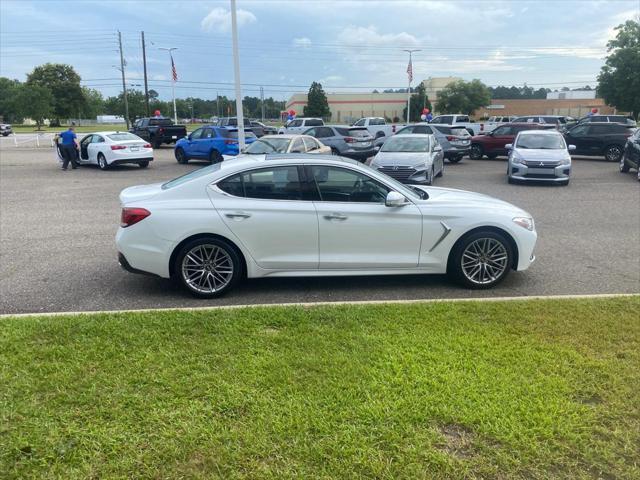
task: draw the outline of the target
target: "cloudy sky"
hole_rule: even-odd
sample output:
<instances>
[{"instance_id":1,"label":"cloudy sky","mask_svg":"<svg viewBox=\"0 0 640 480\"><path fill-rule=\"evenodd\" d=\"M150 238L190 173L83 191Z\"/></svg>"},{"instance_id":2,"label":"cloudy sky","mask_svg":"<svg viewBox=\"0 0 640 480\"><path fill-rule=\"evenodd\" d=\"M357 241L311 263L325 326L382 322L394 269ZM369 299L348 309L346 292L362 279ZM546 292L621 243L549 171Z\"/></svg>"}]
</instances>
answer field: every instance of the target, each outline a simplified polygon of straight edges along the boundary
<instances>
[{"instance_id":1,"label":"cloudy sky","mask_svg":"<svg viewBox=\"0 0 640 480\"><path fill-rule=\"evenodd\" d=\"M402 49L418 49L413 62L414 79L452 75L468 79L478 78L489 85L528 85L549 87L593 85L606 52L606 41L615 35L613 27L640 14L640 0L564 1L560 0L468 1L403 1L237 0L243 94L256 95L261 84L266 95L285 99L295 91L305 91L313 80L320 80L328 91L366 91L407 86L407 55ZM0 0L0 75L24 80L33 67L48 61L73 64L86 84L111 96L120 90L117 30L122 32L128 84L135 88L141 84L142 62L140 31L145 30L150 88L156 89L164 99L171 97L169 56L160 47L178 47L174 54L179 81L176 87L177 97L197 96L213 99L217 93L234 96L229 0L195 0L169 1L158 0L60 1Z\"/></svg>"}]
</instances>

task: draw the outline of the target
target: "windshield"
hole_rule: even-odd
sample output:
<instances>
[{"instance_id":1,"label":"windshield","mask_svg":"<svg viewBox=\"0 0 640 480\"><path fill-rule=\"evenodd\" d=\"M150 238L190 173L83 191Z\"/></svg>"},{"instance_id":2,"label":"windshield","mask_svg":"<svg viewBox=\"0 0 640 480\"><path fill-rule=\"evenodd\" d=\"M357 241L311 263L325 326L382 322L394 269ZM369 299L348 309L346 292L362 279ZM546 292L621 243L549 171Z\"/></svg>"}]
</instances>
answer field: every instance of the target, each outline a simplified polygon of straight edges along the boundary
<instances>
[{"instance_id":1,"label":"windshield","mask_svg":"<svg viewBox=\"0 0 640 480\"><path fill-rule=\"evenodd\" d=\"M268 138L270 139L261 138L254 142L246 149L244 153L249 154L258 154L281 153L286 153L291 139L283 138Z\"/></svg>"},{"instance_id":2,"label":"windshield","mask_svg":"<svg viewBox=\"0 0 640 480\"><path fill-rule=\"evenodd\" d=\"M211 174L215 172L221 168L221 163L217 163L201 168L192 171L186 174L169 181L163 184L161 188L164 190L180 185L192 180Z\"/></svg>"},{"instance_id":3,"label":"windshield","mask_svg":"<svg viewBox=\"0 0 640 480\"><path fill-rule=\"evenodd\" d=\"M519 135L517 141L516 148L531 149L566 149L564 141L561 135L538 134L526 134L524 135Z\"/></svg>"},{"instance_id":4,"label":"windshield","mask_svg":"<svg viewBox=\"0 0 640 480\"><path fill-rule=\"evenodd\" d=\"M141 138L133 134L125 132L121 133L119 133L111 134L107 135L108 138L114 141L138 141L142 140Z\"/></svg>"},{"instance_id":5,"label":"windshield","mask_svg":"<svg viewBox=\"0 0 640 480\"><path fill-rule=\"evenodd\" d=\"M429 141L428 137L418 138L414 138L403 136L398 136L391 138L383 144L381 151L386 152L429 152Z\"/></svg>"}]
</instances>

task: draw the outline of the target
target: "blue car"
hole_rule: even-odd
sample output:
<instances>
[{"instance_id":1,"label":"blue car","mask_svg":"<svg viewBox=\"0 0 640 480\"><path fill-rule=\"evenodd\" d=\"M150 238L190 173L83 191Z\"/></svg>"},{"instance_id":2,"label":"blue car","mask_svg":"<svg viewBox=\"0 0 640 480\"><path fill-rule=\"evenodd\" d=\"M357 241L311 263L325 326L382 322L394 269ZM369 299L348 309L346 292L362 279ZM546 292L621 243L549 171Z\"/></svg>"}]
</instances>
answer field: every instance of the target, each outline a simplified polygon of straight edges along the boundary
<instances>
[{"instance_id":1,"label":"blue car","mask_svg":"<svg viewBox=\"0 0 640 480\"><path fill-rule=\"evenodd\" d=\"M185 164L191 159L202 159L207 160L211 163L217 163L223 161L223 155L239 155L238 131L236 128L232 128L213 126L204 126L199 128L186 137L177 141L174 152L176 160L181 164ZM245 141L247 145L258 139L250 129L245 129Z\"/></svg>"}]
</instances>

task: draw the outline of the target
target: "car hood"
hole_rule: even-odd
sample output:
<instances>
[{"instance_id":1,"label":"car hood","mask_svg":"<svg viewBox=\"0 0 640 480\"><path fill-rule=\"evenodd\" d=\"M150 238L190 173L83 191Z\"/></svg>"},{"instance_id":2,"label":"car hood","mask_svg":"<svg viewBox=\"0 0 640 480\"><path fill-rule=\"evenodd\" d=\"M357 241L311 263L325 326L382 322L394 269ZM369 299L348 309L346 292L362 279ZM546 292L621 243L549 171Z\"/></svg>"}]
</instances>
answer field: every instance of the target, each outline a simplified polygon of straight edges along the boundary
<instances>
[{"instance_id":1,"label":"car hood","mask_svg":"<svg viewBox=\"0 0 640 480\"><path fill-rule=\"evenodd\" d=\"M154 197L162 191L163 182L159 183L145 185L141 185L129 187L121 191L119 198L122 205L126 205L136 201L145 200Z\"/></svg>"},{"instance_id":2,"label":"car hood","mask_svg":"<svg viewBox=\"0 0 640 480\"><path fill-rule=\"evenodd\" d=\"M564 149L528 149L516 148L515 151L519 156L526 160L555 161L561 160L569 157L568 150Z\"/></svg>"},{"instance_id":3,"label":"car hood","mask_svg":"<svg viewBox=\"0 0 640 480\"><path fill-rule=\"evenodd\" d=\"M394 165L411 166L424 165L427 163L431 163L431 154L424 152L379 152L374 158L371 163L372 166L396 166Z\"/></svg>"},{"instance_id":4,"label":"car hood","mask_svg":"<svg viewBox=\"0 0 640 480\"><path fill-rule=\"evenodd\" d=\"M480 193L456 189L437 187L418 185L412 185L413 187L418 188L427 192L429 197L423 204L435 204L446 206L450 205L458 209L462 210L473 207L492 208L515 211L513 214L532 217L530 214L518 207L505 201Z\"/></svg>"}]
</instances>

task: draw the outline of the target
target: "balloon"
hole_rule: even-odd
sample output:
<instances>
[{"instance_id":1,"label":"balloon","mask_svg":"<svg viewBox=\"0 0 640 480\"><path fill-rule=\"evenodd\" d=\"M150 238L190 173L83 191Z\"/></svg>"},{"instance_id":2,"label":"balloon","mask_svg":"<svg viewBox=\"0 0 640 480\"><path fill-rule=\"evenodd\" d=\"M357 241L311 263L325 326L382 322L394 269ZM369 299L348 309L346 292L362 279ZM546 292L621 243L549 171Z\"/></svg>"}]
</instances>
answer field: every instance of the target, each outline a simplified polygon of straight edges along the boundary
<instances>
[{"instance_id":1,"label":"balloon","mask_svg":"<svg viewBox=\"0 0 640 480\"><path fill-rule=\"evenodd\" d=\"M289 110L289 112L288 112L290 116L295 116L296 114L295 110L291 109L293 110Z\"/></svg>"},{"instance_id":2,"label":"balloon","mask_svg":"<svg viewBox=\"0 0 640 480\"><path fill-rule=\"evenodd\" d=\"M294 116L290 114L287 116L287 120L290 121L294 119Z\"/></svg>"},{"instance_id":3,"label":"balloon","mask_svg":"<svg viewBox=\"0 0 640 480\"><path fill-rule=\"evenodd\" d=\"M424 111L425 114L429 114L430 112L431 111L427 108L425 108Z\"/></svg>"},{"instance_id":4,"label":"balloon","mask_svg":"<svg viewBox=\"0 0 640 480\"><path fill-rule=\"evenodd\" d=\"M155 110L154 115L157 116L161 116L161 114L160 110Z\"/></svg>"},{"instance_id":5,"label":"balloon","mask_svg":"<svg viewBox=\"0 0 640 480\"><path fill-rule=\"evenodd\" d=\"M598 109L596 108L592 108L591 112L595 114L596 113L598 112Z\"/></svg>"},{"instance_id":6,"label":"balloon","mask_svg":"<svg viewBox=\"0 0 640 480\"><path fill-rule=\"evenodd\" d=\"M433 115L430 113L428 113L427 116L427 121L431 121L433 119Z\"/></svg>"},{"instance_id":7,"label":"balloon","mask_svg":"<svg viewBox=\"0 0 640 480\"><path fill-rule=\"evenodd\" d=\"M426 114L422 114L420 118L421 118L422 121L425 121L427 117L427 115Z\"/></svg>"}]
</instances>

